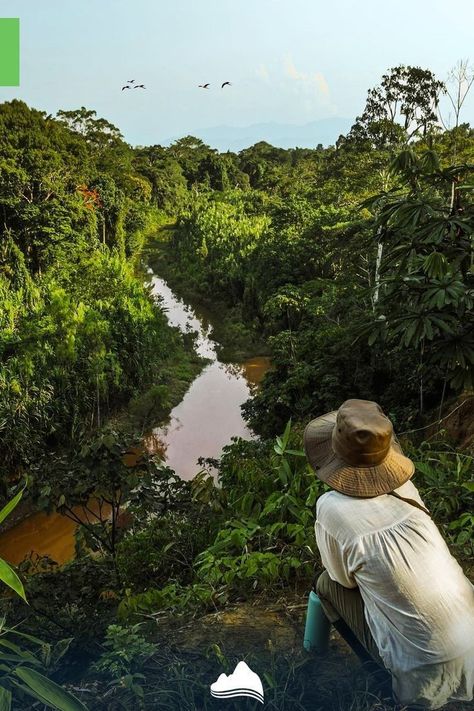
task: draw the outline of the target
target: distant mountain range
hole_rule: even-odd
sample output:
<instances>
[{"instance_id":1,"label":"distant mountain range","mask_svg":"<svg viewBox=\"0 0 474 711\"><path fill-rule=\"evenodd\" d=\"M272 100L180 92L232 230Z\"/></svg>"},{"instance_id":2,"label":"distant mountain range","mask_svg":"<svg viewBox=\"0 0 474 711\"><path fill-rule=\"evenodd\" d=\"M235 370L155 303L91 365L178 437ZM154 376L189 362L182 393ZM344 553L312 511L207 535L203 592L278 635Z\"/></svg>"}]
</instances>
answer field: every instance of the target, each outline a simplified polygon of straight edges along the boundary
<instances>
[{"instance_id":1,"label":"distant mountain range","mask_svg":"<svg viewBox=\"0 0 474 711\"><path fill-rule=\"evenodd\" d=\"M229 150L237 152L260 141L265 141L276 147L287 148L299 147L304 148L315 148L319 143L324 146L333 145L337 140L340 134L346 134L354 121L346 118L336 117L317 120L303 125L293 124L283 124L274 122L255 124L244 127L218 126L190 131L190 135L198 137L208 145L222 152ZM166 144L170 143L180 137L172 137Z\"/></svg>"}]
</instances>

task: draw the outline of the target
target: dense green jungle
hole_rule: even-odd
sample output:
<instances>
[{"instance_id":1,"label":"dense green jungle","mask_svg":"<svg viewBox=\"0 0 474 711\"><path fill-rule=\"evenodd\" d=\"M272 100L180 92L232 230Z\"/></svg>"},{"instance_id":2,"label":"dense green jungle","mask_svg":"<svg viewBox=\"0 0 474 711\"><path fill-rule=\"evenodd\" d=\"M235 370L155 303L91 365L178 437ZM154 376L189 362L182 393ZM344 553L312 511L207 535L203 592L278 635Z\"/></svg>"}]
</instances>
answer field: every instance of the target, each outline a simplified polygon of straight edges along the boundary
<instances>
[{"instance_id":1,"label":"dense green jungle","mask_svg":"<svg viewBox=\"0 0 474 711\"><path fill-rule=\"evenodd\" d=\"M62 566L50 557L29 557L14 568L0 559L3 586L0 646L0 709L212 709L219 705L209 697L209 683L244 656L263 669L267 709L383 711L394 708L341 642L334 638L325 660L302 650L302 625L308 591L320 565L314 537L315 501L326 489L311 470L302 451L302 431L307 421L352 397L377 400L392 419L404 448L416 463L415 482L453 553L473 580L474 301L474 130L458 118L453 128L440 127L434 107L443 86L428 70L394 67L369 94L364 111L334 146L284 150L262 142L237 153L220 153L189 135L169 146L131 147L114 125L87 108L47 115L17 100L0 105L0 448L2 523L4 528L32 511L58 512L78 522L75 558ZM153 452L141 451L131 464L126 459L150 424L165 421L205 363L195 352L195 337L172 328L144 276L149 263L180 295L215 312L215 336L222 354L271 355L273 366L243 411L257 438L228 442L214 474L207 461L196 478L186 482ZM77 519L78 505L96 512L90 520ZM258 703L240 700L236 708L256 708Z\"/></svg>"}]
</instances>

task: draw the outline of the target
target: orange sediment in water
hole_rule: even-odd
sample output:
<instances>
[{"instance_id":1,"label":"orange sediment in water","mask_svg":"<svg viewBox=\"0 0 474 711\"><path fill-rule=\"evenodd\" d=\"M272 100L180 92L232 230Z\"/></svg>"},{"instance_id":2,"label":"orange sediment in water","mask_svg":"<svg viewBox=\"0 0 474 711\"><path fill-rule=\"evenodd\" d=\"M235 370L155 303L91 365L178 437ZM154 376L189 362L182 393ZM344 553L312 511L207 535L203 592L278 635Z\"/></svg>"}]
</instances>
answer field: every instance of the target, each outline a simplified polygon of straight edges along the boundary
<instances>
[{"instance_id":1,"label":"orange sediment in water","mask_svg":"<svg viewBox=\"0 0 474 711\"><path fill-rule=\"evenodd\" d=\"M56 513L48 514L40 512L30 516L7 531L0 535L0 556L12 564L18 564L31 554L42 556L47 555L59 564L65 563L74 556L74 546L75 542L74 535L77 524L65 516Z\"/></svg>"},{"instance_id":2,"label":"orange sediment in water","mask_svg":"<svg viewBox=\"0 0 474 711\"><path fill-rule=\"evenodd\" d=\"M255 385L259 385L268 371L271 370L271 358L264 356L260 356L249 359L241 364L244 372L244 376L249 383Z\"/></svg>"},{"instance_id":3,"label":"orange sediment in water","mask_svg":"<svg viewBox=\"0 0 474 711\"><path fill-rule=\"evenodd\" d=\"M66 516L58 513L47 514L43 512L36 512L0 535L0 556L13 565L17 565L30 556L35 557L47 556L60 565L64 564L74 557L75 541L75 534L78 524ZM98 504L91 502L89 506L93 514L86 512L81 506L74 508L74 514L83 521L97 522L93 515L98 512ZM109 509L104 506L102 510L102 516L109 516Z\"/></svg>"}]
</instances>

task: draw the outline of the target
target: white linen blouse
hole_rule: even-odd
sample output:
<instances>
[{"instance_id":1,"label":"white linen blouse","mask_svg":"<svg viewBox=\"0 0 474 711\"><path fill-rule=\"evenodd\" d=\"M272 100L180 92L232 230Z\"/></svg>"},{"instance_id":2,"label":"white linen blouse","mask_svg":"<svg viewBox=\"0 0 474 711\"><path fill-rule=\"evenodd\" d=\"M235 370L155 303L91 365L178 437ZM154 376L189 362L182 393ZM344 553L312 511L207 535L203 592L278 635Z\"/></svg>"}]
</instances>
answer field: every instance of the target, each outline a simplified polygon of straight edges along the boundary
<instances>
[{"instance_id":1,"label":"white linen blouse","mask_svg":"<svg viewBox=\"0 0 474 711\"><path fill-rule=\"evenodd\" d=\"M474 588L449 550L432 519L423 511L390 495L383 495L370 499L358 499L331 490L317 500L316 538L323 564L332 580L348 588L358 587L364 602L366 620L385 666L392 674L394 691L401 703L418 703L433 710L452 700L472 700L474 684ZM395 491L400 495L423 503L415 486L409 481Z\"/></svg>"}]
</instances>

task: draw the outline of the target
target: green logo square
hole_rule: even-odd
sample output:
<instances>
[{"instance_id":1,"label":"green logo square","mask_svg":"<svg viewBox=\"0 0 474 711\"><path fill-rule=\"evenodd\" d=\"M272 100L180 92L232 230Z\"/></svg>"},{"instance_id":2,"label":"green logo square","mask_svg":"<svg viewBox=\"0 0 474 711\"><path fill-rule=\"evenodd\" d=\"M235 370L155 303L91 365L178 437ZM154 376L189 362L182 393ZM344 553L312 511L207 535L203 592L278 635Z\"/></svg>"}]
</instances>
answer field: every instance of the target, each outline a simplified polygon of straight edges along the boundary
<instances>
[{"instance_id":1,"label":"green logo square","mask_svg":"<svg viewBox=\"0 0 474 711\"><path fill-rule=\"evenodd\" d=\"M0 86L19 86L20 82L20 23L19 18L0 18Z\"/></svg>"}]
</instances>

